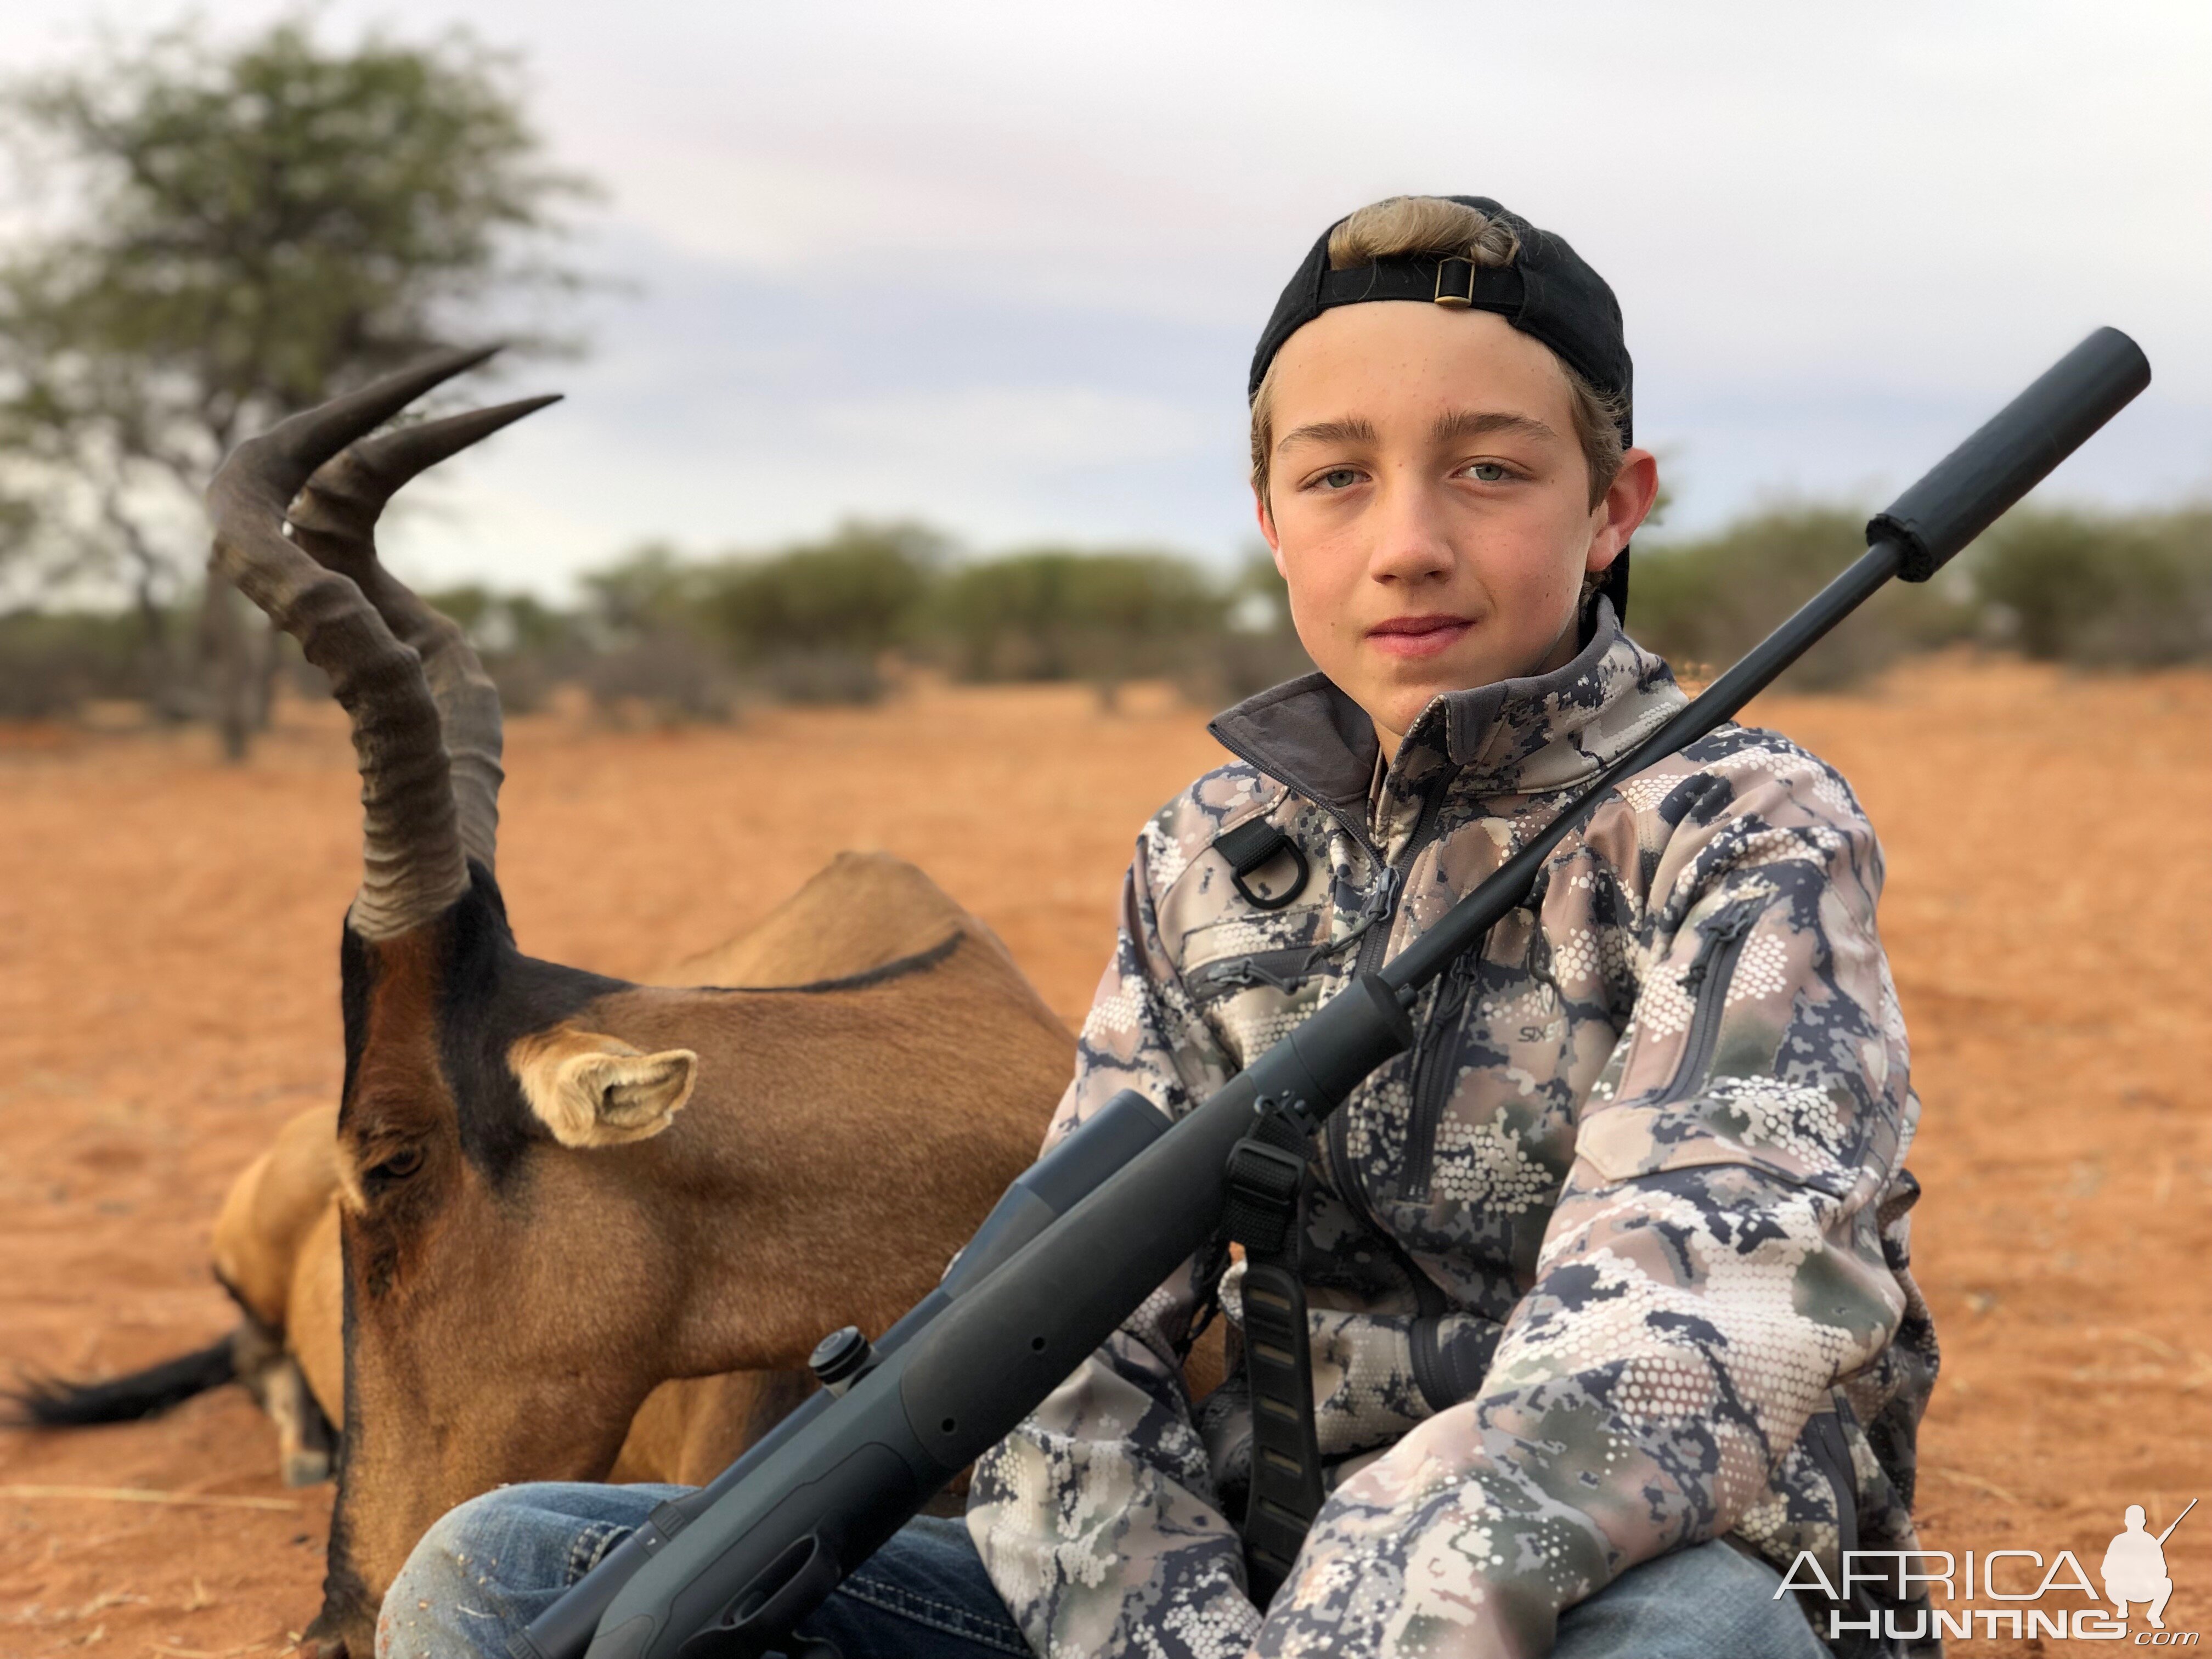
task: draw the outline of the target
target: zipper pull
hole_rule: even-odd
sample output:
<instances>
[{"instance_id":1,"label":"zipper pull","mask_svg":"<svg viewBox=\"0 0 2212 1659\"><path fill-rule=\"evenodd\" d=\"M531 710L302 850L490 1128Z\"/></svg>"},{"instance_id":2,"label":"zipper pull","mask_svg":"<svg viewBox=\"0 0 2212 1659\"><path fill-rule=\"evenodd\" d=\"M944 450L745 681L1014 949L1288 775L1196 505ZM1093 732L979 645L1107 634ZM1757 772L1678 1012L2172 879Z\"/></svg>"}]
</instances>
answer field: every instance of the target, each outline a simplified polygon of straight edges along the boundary
<instances>
[{"instance_id":1,"label":"zipper pull","mask_svg":"<svg viewBox=\"0 0 2212 1659\"><path fill-rule=\"evenodd\" d=\"M1399 867L1387 864L1382 867L1383 881L1372 907L1368 910L1365 919L1368 923L1390 918L1395 911L1400 890L1404 882L1404 873Z\"/></svg>"},{"instance_id":2,"label":"zipper pull","mask_svg":"<svg viewBox=\"0 0 2212 1659\"><path fill-rule=\"evenodd\" d=\"M1723 912L1704 931L1698 952L1684 973L1681 984L1684 990L1692 992L1701 986L1713 958L1722 948L1734 944L1749 927L1758 914L1758 908L1748 901Z\"/></svg>"},{"instance_id":3,"label":"zipper pull","mask_svg":"<svg viewBox=\"0 0 2212 1659\"><path fill-rule=\"evenodd\" d=\"M1362 906L1352 927L1341 938L1316 945L1309 957L1308 970L1324 958L1336 955L1358 943L1378 922L1388 922L1395 912L1398 889L1403 878L1396 868L1383 865L1381 890Z\"/></svg>"},{"instance_id":4,"label":"zipper pull","mask_svg":"<svg viewBox=\"0 0 2212 1659\"><path fill-rule=\"evenodd\" d=\"M1237 989L1249 988L1259 982L1255 965L1248 959L1240 959L1217 971L1212 976L1212 985L1224 989Z\"/></svg>"},{"instance_id":5,"label":"zipper pull","mask_svg":"<svg viewBox=\"0 0 2212 1659\"><path fill-rule=\"evenodd\" d=\"M1449 966L1438 1000L1437 1013L1446 1018L1455 1018L1464 1009L1469 996L1475 971L1475 960L1480 945L1456 956Z\"/></svg>"}]
</instances>

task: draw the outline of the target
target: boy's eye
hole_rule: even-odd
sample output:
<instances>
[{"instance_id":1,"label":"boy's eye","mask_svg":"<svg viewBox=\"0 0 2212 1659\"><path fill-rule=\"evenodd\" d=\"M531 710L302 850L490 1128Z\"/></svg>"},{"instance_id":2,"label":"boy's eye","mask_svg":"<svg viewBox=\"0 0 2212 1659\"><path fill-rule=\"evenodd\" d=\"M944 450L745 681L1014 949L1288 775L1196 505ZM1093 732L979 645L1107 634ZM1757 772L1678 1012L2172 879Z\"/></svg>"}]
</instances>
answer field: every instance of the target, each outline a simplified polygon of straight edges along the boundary
<instances>
[{"instance_id":1,"label":"boy's eye","mask_svg":"<svg viewBox=\"0 0 2212 1659\"><path fill-rule=\"evenodd\" d=\"M1361 475L1356 468L1340 467L1327 471L1317 478L1316 483L1324 489L1339 490L1348 488L1358 481Z\"/></svg>"},{"instance_id":2,"label":"boy's eye","mask_svg":"<svg viewBox=\"0 0 2212 1659\"><path fill-rule=\"evenodd\" d=\"M1480 461L1471 464L1462 470L1464 474L1478 482L1487 483L1502 483L1512 477L1510 471L1501 463L1492 461Z\"/></svg>"}]
</instances>

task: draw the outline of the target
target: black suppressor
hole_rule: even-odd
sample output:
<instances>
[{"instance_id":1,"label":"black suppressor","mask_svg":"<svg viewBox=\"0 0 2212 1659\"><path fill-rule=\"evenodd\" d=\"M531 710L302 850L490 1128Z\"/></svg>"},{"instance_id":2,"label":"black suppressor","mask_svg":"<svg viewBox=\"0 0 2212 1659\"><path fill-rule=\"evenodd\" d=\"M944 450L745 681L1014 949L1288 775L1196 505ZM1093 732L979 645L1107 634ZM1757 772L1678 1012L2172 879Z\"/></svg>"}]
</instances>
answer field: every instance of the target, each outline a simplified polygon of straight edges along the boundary
<instances>
[{"instance_id":1,"label":"black suppressor","mask_svg":"<svg viewBox=\"0 0 2212 1659\"><path fill-rule=\"evenodd\" d=\"M1411 1042L1407 1006L1419 990L1522 900L1547 858L1618 782L1715 729L1893 575L1924 580L2148 384L2149 365L2129 337L2106 328L2092 334L1869 526L1869 550L1656 733L1607 769L1540 834L1379 973L1362 975L1206 1102L1139 1149L1062 1214L951 1295L936 1292L878 1344L879 1362L842 1397L813 1407L804 1423L771 1437L712 1486L683 1503L685 1524L637 1553L644 1559L606 1606L586 1659L752 1659L787 1644L795 1626L957 1472L1013 1429L1186 1259L1208 1242L1221 1222L1226 1158L1260 1113L1280 1108L1316 1125L1369 1073ZM568 1659L572 1650L537 1641L568 1607L564 1599L533 1630L522 1659Z\"/></svg>"}]
</instances>

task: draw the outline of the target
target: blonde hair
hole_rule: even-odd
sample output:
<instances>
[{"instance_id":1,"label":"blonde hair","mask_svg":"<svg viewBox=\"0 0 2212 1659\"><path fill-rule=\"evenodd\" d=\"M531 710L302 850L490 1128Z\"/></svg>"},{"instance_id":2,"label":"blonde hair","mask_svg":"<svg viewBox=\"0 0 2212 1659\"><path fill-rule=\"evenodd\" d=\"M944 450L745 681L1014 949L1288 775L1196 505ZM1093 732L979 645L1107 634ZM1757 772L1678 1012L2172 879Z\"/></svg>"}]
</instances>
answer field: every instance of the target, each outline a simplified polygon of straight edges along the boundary
<instances>
[{"instance_id":1,"label":"blonde hair","mask_svg":"<svg viewBox=\"0 0 2212 1659\"><path fill-rule=\"evenodd\" d=\"M1331 270L1351 269L1393 257L1461 258L1480 268L1508 266L1520 250L1520 237L1508 222L1445 198L1397 195L1362 207L1332 228L1327 246ZM1591 507L1603 499L1622 467L1626 404L1621 397L1601 392L1562 359L1559 362L1569 389L1572 425L1588 467ZM1263 503L1267 498L1273 435L1273 398L1276 362L1271 362L1251 404L1251 483Z\"/></svg>"}]
</instances>

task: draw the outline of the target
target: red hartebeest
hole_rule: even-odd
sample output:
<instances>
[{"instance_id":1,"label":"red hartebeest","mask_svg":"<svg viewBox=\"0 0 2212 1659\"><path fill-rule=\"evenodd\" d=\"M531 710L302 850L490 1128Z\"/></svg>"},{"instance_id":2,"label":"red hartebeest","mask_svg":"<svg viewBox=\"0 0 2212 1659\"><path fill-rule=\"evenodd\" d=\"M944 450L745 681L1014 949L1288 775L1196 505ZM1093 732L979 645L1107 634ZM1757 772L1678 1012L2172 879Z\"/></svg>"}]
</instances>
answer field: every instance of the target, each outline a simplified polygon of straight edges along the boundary
<instances>
[{"instance_id":1,"label":"red hartebeest","mask_svg":"<svg viewBox=\"0 0 2212 1659\"><path fill-rule=\"evenodd\" d=\"M507 1480L604 1476L647 1396L666 1379L798 1369L823 1331L846 1322L878 1329L922 1293L1033 1149L1072 1061L1072 1041L988 930L932 889L900 921L930 934L896 961L799 986L641 986L528 957L517 950L493 870L501 741L497 696L458 630L377 562L371 531L389 494L413 474L538 405L535 401L364 436L478 355L454 353L288 421L233 453L209 489L217 568L300 642L349 714L362 785L365 872L340 938L345 1068L335 1137L344 1344L343 1460L319 1634L366 1656L377 1597L418 1535L444 1508Z\"/></svg>"}]
</instances>

